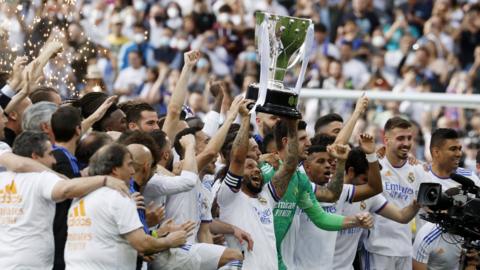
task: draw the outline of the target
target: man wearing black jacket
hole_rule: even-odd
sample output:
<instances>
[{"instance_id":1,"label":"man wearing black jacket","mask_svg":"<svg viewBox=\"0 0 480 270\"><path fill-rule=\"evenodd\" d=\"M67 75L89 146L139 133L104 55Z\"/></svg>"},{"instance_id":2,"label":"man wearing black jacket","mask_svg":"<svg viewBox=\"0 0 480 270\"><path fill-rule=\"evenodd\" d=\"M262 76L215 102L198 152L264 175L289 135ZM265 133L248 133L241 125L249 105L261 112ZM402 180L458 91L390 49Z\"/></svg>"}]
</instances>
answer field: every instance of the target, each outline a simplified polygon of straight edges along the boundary
<instances>
[{"instance_id":1,"label":"man wearing black jacket","mask_svg":"<svg viewBox=\"0 0 480 270\"><path fill-rule=\"evenodd\" d=\"M51 121L51 125L55 138L55 142L53 154L56 160L56 164L52 167L55 171L71 178L81 177L77 159L74 155L77 144L81 135L81 115L79 109L69 106L65 107L60 107L52 116ZM54 270L65 269L64 255L64 251L67 235L67 216L72 200L66 200L58 204L57 202L53 228L55 244Z\"/></svg>"}]
</instances>

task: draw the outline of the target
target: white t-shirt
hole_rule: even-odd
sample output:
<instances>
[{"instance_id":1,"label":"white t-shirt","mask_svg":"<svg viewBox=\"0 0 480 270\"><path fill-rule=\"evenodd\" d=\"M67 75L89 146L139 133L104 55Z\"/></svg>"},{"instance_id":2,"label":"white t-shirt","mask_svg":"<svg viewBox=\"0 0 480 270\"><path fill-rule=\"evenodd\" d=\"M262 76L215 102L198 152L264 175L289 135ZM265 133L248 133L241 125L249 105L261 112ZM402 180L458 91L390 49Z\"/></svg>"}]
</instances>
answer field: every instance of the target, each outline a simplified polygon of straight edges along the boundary
<instances>
[{"instance_id":1,"label":"white t-shirt","mask_svg":"<svg viewBox=\"0 0 480 270\"><path fill-rule=\"evenodd\" d=\"M54 187L61 179L54 174L49 172L35 173L25 173L1 172L0 178L0 269L52 269L53 265L54 252L53 223L55 212L56 203L52 200L52 192Z\"/></svg>"},{"instance_id":2,"label":"white t-shirt","mask_svg":"<svg viewBox=\"0 0 480 270\"><path fill-rule=\"evenodd\" d=\"M302 210L295 212L299 215L298 220L298 227L295 228L291 227L289 231L295 230L295 243L293 251L295 269L301 270L314 269L332 269L336 238L337 238L337 232L321 230L312 223L309 218ZM355 189L353 185L344 184L341 194L337 202L333 203L329 203L321 202L320 204L326 212L334 214L341 214L345 203L351 202L354 195ZM317 187L315 183L312 183L312 189L315 193Z\"/></svg>"},{"instance_id":3,"label":"white t-shirt","mask_svg":"<svg viewBox=\"0 0 480 270\"><path fill-rule=\"evenodd\" d=\"M144 190L143 195L144 196L146 205L152 201L158 206L160 205L164 205L166 200L166 196L188 191L194 188L198 179L198 175L192 172L183 170L180 176L169 176L163 175L159 173L154 174L150 180L147 183Z\"/></svg>"},{"instance_id":4,"label":"white t-shirt","mask_svg":"<svg viewBox=\"0 0 480 270\"><path fill-rule=\"evenodd\" d=\"M383 187L383 191L382 195L391 203L402 209L411 203L416 197L420 183L428 179L428 177L424 169L421 165L410 165L407 161L402 167L396 168L385 158L379 160L382 167L381 174ZM378 215L374 215L375 220L374 227L370 230L370 234L365 243L365 247L368 252L379 254L385 256L393 256L402 257L411 256L412 252L412 233L409 224L401 224Z\"/></svg>"},{"instance_id":5,"label":"white t-shirt","mask_svg":"<svg viewBox=\"0 0 480 270\"><path fill-rule=\"evenodd\" d=\"M188 221L196 222L196 226L194 230L192 235L187 239L187 243L191 244L196 243L197 234L200 226L201 217L200 216L201 212L200 210L201 202L202 196L201 198L202 185L197 175L195 186L191 189L187 191L167 196L166 200L165 209L165 219L172 218L176 224L182 224Z\"/></svg>"},{"instance_id":6,"label":"white t-shirt","mask_svg":"<svg viewBox=\"0 0 480 270\"><path fill-rule=\"evenodd\" d=\"M142 66L142 67L138 69L134 69L134 68L130 66L126 68L122 70L121 70L114 84L114 89L128 89L132 86L137 87L141 85L144 81L146 78L146 68Z\"/></svg>"},{"instance_id":7,"label":"white t-shirt","mask_svg":"<svg viewBox=\"0 0 480 270\"><path fill-rule=\"evenodd\" d=\"M357 227L338 231L335 246L335 250L332 269L339 270L353 270L353 266L352 266L361 236L365 229ZM355 215L362 212L378 213L380 211L385 207L388 202L383 195L379 194L360 202L348 203L344 204L343 213L344 216L348 216Z\"/></svg>"},{"instance_id":8,"label":"white t-shirt","mask_svg":"<svg viewBox=\"0 0 480 270\"><path fill-rule=\"evenodd\" d=\"M427 222L418 232L413 247L414 252L413 255L413 259L421 263L427 264L429 270L450 270L459 268L459 261L461 254L461 245L457 243L463 240L461 237L452 235L447 233L442 233L441 228L434 224Z\"/></svg>"},{"instance_id":9,"label":"white t-shirt","mask_svg":"<svg viewBox=\"0 0 480 270\"><path fill-rule=\"evenodd\" d=\"M129 270L136 268L137 252L122 235L124 235L143 227L138 215L135 202L130 198L123 196L117 191L105 187L96 190L84 197L73 201L68 213L68 234L65 249L65 257L66 269L122 269Z\"/></svg>"},{"instance_id":10,"label":"white t-shirt","mask_svg":"<svg viewBox=\"0 0 480 270\"><path fill-rule=\"evenodd\" d=\"M227 243L230 248L234 248L245 251L245 258L243 262L243 269L256 269L273 270L278 269L277 260L276 241L273 222L273 209L276 203L270 191L271 182L265 185L257 198L250 197L241 191L235 192L226 184L231 181L224 180L221 185L216 198L220 208L220 220L236 226L249 233L254 241L253 251L249 251L241 246L237 240L231 236L226 236ZM242 181L228 173L226 178L234 179L232 181Z\"/></svg>"}]
</instances>

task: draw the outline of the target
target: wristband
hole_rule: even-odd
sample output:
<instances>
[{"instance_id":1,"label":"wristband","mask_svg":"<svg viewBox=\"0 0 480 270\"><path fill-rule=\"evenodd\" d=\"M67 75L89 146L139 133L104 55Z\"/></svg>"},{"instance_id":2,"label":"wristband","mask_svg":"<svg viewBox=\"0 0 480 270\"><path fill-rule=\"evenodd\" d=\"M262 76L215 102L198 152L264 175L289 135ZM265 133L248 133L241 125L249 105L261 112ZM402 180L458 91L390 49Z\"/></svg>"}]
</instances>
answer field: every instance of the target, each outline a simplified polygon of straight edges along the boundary
<instances>
[{"instance_id":1,"label":"wristband","mask_svg":"<svg viewBox=\"0 0 480 270\"><path fill-rule=\"evenodd\" d=\"M376 153L371 153L373 154L366 154L366 158L369 163L372 163L378 161L378 158Z\"/></svg>"},{"instance_id":2,"label":"wristband","mask_svg":"<svg viewBox=\"0 0 480 270\"><path fill-rule=\"evenodd\" d=\"M105 176L103 182L102 186L106 186L107 180L107 176Z\"/></svg>"}]
</instances>

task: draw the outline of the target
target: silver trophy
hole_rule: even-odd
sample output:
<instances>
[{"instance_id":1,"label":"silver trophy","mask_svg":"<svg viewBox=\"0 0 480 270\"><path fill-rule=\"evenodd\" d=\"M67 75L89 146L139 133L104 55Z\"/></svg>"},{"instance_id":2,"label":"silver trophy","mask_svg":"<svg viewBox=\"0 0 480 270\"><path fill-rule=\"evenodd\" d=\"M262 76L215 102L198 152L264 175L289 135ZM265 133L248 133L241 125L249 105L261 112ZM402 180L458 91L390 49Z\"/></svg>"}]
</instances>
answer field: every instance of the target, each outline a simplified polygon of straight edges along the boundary
<instances>
[{"instance_id":1,"label":"silver trophy","mask_svg":"<svg viewBox=\"0 0 480 270\"><path fill-rule=\"evenodd\" d=\"M304 79L309 56L313 45L313 24L311 20L307 19L284 16L273 15L262 12L256 12L256 46L260 59L260 83L255 83L250 85L247 91L246 98L257 101L252 109L261 112L292 118L301 118L301 114L297 108L299 92ZM289 88L285 87L283 82L286 72L300 62L302 60L302 65L298 79L295 88Z\"/></svg>"}]
</instances>

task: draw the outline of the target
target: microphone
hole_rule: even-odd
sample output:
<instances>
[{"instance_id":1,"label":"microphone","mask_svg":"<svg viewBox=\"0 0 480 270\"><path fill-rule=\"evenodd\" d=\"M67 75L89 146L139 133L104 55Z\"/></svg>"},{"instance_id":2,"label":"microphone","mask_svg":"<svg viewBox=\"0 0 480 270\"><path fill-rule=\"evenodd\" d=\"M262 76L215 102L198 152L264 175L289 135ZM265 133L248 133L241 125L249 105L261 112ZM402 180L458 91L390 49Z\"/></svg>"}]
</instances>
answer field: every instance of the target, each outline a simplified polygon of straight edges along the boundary
<instances>
[{"instance_id":1,"label":"microphone","mask_svg":"<svg viewBox=\"0 0 480 270\"><path fill-rule=\"evenodd\" d=\"M458 183L462 185L463 189L469 189L475 187L476 187L474 181L464 176L454 173L453 172L450 176L451 179Z\"/></svg>"}]
</instances>

